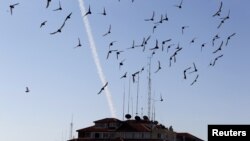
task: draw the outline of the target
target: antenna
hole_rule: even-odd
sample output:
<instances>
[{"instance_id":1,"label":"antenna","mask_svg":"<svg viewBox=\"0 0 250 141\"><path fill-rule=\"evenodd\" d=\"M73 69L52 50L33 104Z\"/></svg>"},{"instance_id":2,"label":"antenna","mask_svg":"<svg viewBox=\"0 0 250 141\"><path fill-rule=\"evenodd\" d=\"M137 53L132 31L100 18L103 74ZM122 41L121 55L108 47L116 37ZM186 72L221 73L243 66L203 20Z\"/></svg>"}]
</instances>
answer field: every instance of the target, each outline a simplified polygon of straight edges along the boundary
<instances>
[{"instance_id":1,"label":"antenna","mask_svg":"<svg viewBox=\"0 0 250 141\"><path fill-rule=\"evenodd\" d=\"M127 112L129 115L129 111L130 107L129 108L130 104L130 82L131 78L130 80L131 76L130 75L129 80L129 86L128 99L128 112Z\"/></svg>"},{"instance_id":2,"label":"antenna","mask_svg":"<svg viewBox=\"0 0 250 141\"><path fill-rule=\"evenodd\" d=\"M138 76L137 89L137 94L136 107L136 117L138 114L138 102L139 88L139 74L138 72Z\"/></svg>"},{"instance_id":3,"label":"antenna","mask_svg":"<svg viewBox=\"0 0 250 141\"><path fill-rule=\"evenodd\" d=\"M149 57L149 61L148 68L149 66L148 71L149 73L148 76L149 74L148 79L148 117L150 120L151 112L151 57Z\"/></svg>"},{"instance_id":4,"label":"antenna","mask_svg":"<svg viewBox=\"0 0 250 141\"><path fill-rule=\"evenodd\" d=\"M123 86L124 86L123 101L123 117L122 115L124 121L124 116L125 104L125 81Z\"/></svg>"},{"instance_id":5,"label":"antenna","mask_svg":"<svg viewBox=\"0 0 250 141\"><path fill-rule=\"evenodd\" d=\"M70 134L69 139L72 139L73 137L73 114L72 114L70 126Z\"/></svg>"}]
</instances>

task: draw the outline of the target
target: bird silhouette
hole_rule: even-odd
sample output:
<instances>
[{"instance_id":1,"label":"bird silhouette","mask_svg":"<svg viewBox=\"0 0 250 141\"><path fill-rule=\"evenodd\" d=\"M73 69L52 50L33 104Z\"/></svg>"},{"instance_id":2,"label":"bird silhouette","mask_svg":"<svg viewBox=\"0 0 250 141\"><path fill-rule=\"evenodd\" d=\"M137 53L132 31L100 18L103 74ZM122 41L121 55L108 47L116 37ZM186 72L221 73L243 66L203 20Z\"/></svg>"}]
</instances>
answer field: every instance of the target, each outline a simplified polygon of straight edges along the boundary
<instances>
[{"instance_id":1,"label":"bird silhouette","mask_svg":"<svg viewBox=\"0 0 250 141\"><path fill-rule=\"evenodd\" d=\"M197 38L195 36L190 42L190 44L193 44Z\"/></svg>"},{"instance_id":2,"label":"bird silhouette","mask_svg":"<svg viewBox=\"0 0 250 141\"><path fill-rule=\"evenodd\" d=\"M201 53L204 46L205 48L206 43L203 43L201 46Z\"/></svg>"},{"instance_id":3,"label":"bird silhouette","mask_svg":"<svg viewBox=\"0 0 250 141\"><path fill-rule=\"evenodd\" d=\"M227 47L228 43L231 38L232 37L236 35L236 33L234 33L232 34L227 37L226 44Z\"/></svg>"},{"instance_id":4,"label":"bird silhouette","mask_svg":"<svg viewBox=\"0 0 250 141\"><path fill-rule=\"evenodd\" d=\"M132 46L126 49L134 49L135 47L135 41L133 40Z\"/></svg>"},{"instance_id":5,"label":"bird silhouette","mask_svg":"<svg viewBox=\"0 0 250 141\"><path fill-rule=\"evenodd\" d=\"M155 24L153 27L153 33L154 33L156 29L159 24Z\"/></svg>"},{"instance_id":6,"label":"bird silhouette","mask_svg":"<svg viewBox=\"0 0 250 141\"><path fill-rule=\"evenodd\" d=\"M217 52L222 50L223 42L224 41L222 41L218 49L217 49L212 53L217 53Z\"/></svg>"},{"instance_id":7,"label":"bird silhouette","mask_svg":"<svg viewBox=\"0 0 250 141\"><path fill-rule=\"evenodd\" d=\"M133 84L135 81L135 76L139 74L140 71L138 71L134 73L133 72L132 76Z\"/></svg>"},{"instance_id":8,"label":"bird silhouette","mask_svg":"<svg viewBox=\"0 0 250 141\"><path fill-rule=\"evenodd\" d=\"M173 5L176 7L180 9L182 8L183 0L181 0L180 4L178 5Z\"/></svg>"},{"instance_id":9,"label":"bird silhouette","mask_svg":"<svg viewBox=\"0 0 250 141\"><path fill-rule=\"evenodd\" d=\"M110 48L110 47L114 45L115 42L117 42L117 41L113 41L109 43L109 50Z\"/></svg>"},{"instance_id":10,"label":"bird silhouette","mask_svg":"<svg viewBox=\"0 0 250 141\"><path fill-rule=\"evenodd\" d=\"M168 44L167 50L167 54L169 50L169 49L176 44L171 44L169 46Z\"/></svg>"},{"instance_id":11,"label":"bird silhouette","mask_svg":"<svg viewBox=\"0 0 250 141\"><path fill-rule=\"evenodd\" d=\"M160 69L161 71L161 65L159 60L158 63L158 67L156 71L154 72L157 73Z\"/></svg>"},{"instance_id":12,"label":"bird silhouette","mask_svg":"<svg viewBox=\"0 0 250 141\"><path fill-rule=\"evenodd\" d=\"M188 73L190 74L196 72L198 72L198 68L197 70L195 63L193 63L194 70Z\"/></svg>"},{"instance_id":13,"label":"bird silhouette","mask_svg":"<svg viewBox=\"0 0 250 141\"><path fill-rule=\"evenodd\" d=\"M182 36L184 33L184 29L188 28L190 26L183 26L181 27L182 31Z\"/></svg>"},{"instance_id":14,"label":"bird silhouette","mask_svg":"<svg viewBox=\"0 0 250 141\"><path fill-rule=\"evenodd\" d=\"M104 6L103 11L102 13L98 13L104 16L106 16L107 15L105 7Z\"/></svg>"},{"instance_id":15,"label":"bird silhouette","mask_svg":"<svg viewBox=\"0 0 250 141\"><path fill-rule=\"evenodd\" d=\"M151 35L150 35L145 39L144 44L145 45L147 45L148 42L151 37Z\"/></svg>"},{"instance_id":16,"label":"bird silhouette","mask_svg":"<svg viewBox=\"0 0 250 141\"><path fill-rule=\"evenodd\" d=\"M116 55L118 61L120 53L125 52L123 51L118 51L117 50Z\"/></svg>"},{"instance_id":17,"label":"bird silhouette","mask_svg":"<svg viewBox=\"0 0 250 141\"><path fill-rule=\"evenodd\" d=\"M216 40L220 38L218 34L217 34L213 37L212 42L213 47L214 46L215 40Z\"/></svg>"},{"instance_id":18,"label":"bird silhouette","mask_svg":"<svg viewBox=\"0 0 250 141\"><path fill-rule=\"evenodd\" d=\"M54 11L58 11L62 10L61 4L60 0L59 1L59 7L58 8L53 10Z\"/></svg>"},{"instance_id":19,"label":"bird silhouette","mask_svg":"<svg viewBox=\"0 0 250 141\"><path fill-rule=\"evenodd\" d=\"M90 4L87 12L86 12L84 16L86 16L92 14L90 6Z\"/></svg>"},{"instance_id":20,"label":"bird silhouette","mask_svg":"<svg viewBox=\"0 0 250 141\"><path fill-rule=\"evenodd\" d=\"M125 59L124 59L120 62L119 63L119 71L121 67L121 66L125 65L124 64Z\"/></svg>"},{"instance_id":21,"label":"bird silhouette","mask_svg":"<svg viewBox=\"0 0 250 141\"><path fill-rule=\"evenodd\" d=\"M56 34L57 33L61 33L62 31L62 29L65 25L66 19L64 22L59 29L58 28L55 32L49 33L52 35Z\"/></svg>"},{"instance_id":22,"label":"bird silhouette","mask_svg":"<svg viewBox=\"0 0 250 141\"><path fill-rule=\"evenodd\" d=\"M192 68L190 67L187 68L183 71L184 75L184 79L187 79L186 72Z\"/></svg>"},{"instance_id":23,"label":"bird silhouette","mask_svg":"<svg viewBox=\"0 0 250 141\"><path fill-rule=\"evenodd\" d=\"M160 20L154 24L159 24L163 23L164 19L163 21L163 15L161 14Z\"/></svg>"},{"instance_id":24,"label":"bird silhouette","mask_svg":"<svg viewBox=\"0 0 250 141\"><path fill-rule=\"evenodd\" d=\"M43 21L40 25L40 28L44 26L45 26L45 25L47 21Z\"/></svg>"},{"instance_id":25,"label":"bird silhouette","mask_svg":"<svg viewBox=\"0 0 250 141\"><path fill-rule=\"evenodd\" d=\"M111 54L113 52L119 51L117 50L109 50L106 58L107 60L109 58L109 54Z\"/></svg>"},{"instance_id":26,"label":"bird silhouette","mask_svg":"<svg viewBox=\"0 0 250 141\"><path fill-rule=\"evenodd\" d=\"M106 82L106 84L102 87L98 93L99 95L105 88L106 86L107 88L108 82Z\"/></svg>"},{"instance_id":27,"label":"bird silhouette","mask_svg":"<svg viewBox=\"0 0 250 141\"><path fill-rule=\"evenodd\" d=\"M18 3L14 3L16 4L12 4L8 7L10 7L11 16L13 14L13 10L15 7L16 6L20 4Z\"/></svg>"},{"instance_id":28,"label":"bird silhouette","mask_svg":"<svg viewBox=\"0 0 250 141\"><path fill-rule=\"evenodd\" d=\"M163 20L168 21L169 19L167 13L166 13L164 18L163 19Z\"/></svg>"},{"instance_id":29,"label":"bird silhouette","mask_svg":"<svg viewBox=\"0 0 250 141\"><path fill-rule=\"evenodd\" d=\"M220 18L220 19L225 20L229 19L230 17L230 11L229 9L227 16L225 17Z\"/></svg>"},{"instance_id":30,"label":"bird silhouette","mask_svg":"<svg viewBox=\"0 0 250 141\"><path fill-rule=\"evenodd\" d=\"M161 94L160 97L160 101L163 102L163 98Z\"/></svg>"},{"instance_id":31,"label":"bird silhouette","mask_svg":"<svg viewBox=\"0 0 250 141\"><path fill-rule=\"evenodd\" d=\"M48 8L50 4L51 0L47 0L47 3L46 8Z\"/></svg>"},{"instance_id":32,"label":"bird silhouette","mask_svg":"<svg viewBox=\"0 0 250 141\"><path fill-rule=\"evenodd\" d=\"M217 27L219 29L222 25L223 24L224 24L226 20L224 19L222 19L220 23Z\"/></svg>"},{"instance_id":33,"label":"bird silhouette","mask_svg":"<svg viewBox=\"0 0 250 141\"><path fill-rule=\"evenodd\" d=\"M124 75L120 77L120 79L125 78L127 77L127 73L126 71Z\"/></svg>"},{"instance_id":34,"label":"bird silhouette","mask_svg":"<svg viewBox=\"0 0 250 141\"><path fill-rule=\"evenodd\" d=\"M153 11L153 13L151 17L152 18L146 19L144 20L146 21L154 21L155 13L155 11Z\"/></svg>"},{"instance_id":35,"label":"bird silhouette","mask_svg":"<svg viewBox=\"0 0 250 141\"><path fill-rule=\"evenodd\" d=\"M30 92L29 88L27 86L25 91L26 93Z\"/></svg>"},{"instance_id":36,"label":"bird silhouette","mask_svg":"<svg viewBox=\"0 0 250 141\"><path fill-rule=\"evenodd\" d=\"M219 7L219 8L215 13L214 15L213 13L213 17L218 16L220 16L220 14L222 10L222 4L223 6L222 0Z\"/></svg>"},{"instance_id":37,"label":"bird silhouette","mask_svg":"<svg viewBox=\"0 0 250 141\"><path fill-rule=\"evenodd\" d=\"M64 21L65 22L71 18L72 12L71 13L67 15Z\"/></svg>"},{"instance_id":38,"label":"bird silhouette","mask_svg":"<svg viewBox=\"0 0 250 141\"><path fill-rule=\"evenodd\" d=\"M106 35L111 34L111 25L109 25L109 27L108 31L104 34L102 35L104 36L108 36Z\"/></svg>"},{"instance_id":39,"label":"bird silhouette","mask_svg":"<svg viewBox=\"0 0 250 141\"><path fill-rule=\"evenodd\" d=\"M210 66L215 66L216 62L219 58L223 57L223 54L218 56L214 59L213 64L211 61Z\"/></svg>"},{"instance_id":40,"label":"bird silhouette","mask_svg":"<svg viewBox=\"0 0 250 141\"><path fill-rule=\"evenodd\" d=\"M159 49L158 42L157 38L156 40L156 44L154 48L150 48L150 50L155 50Z\"/></svg>"},{"instance_id":41,"label":"bird silhouette","mask_svg":"<svg viewBox=\"0 0 250 141\"><path fill-rule=\"evenodd\" d=\"M73 48L77 48L82 46L81 43L80 38L78 38L78 45Z\"/></svg>"},{"instance_id":42,"label":"bird silhouette","mask_svg":"<svg viewBox=\"0 0 250 141\"><path fill-rule=\"evenodd\" d=\"M197 80L199 77L198 73L196 77L194 80L190 85L192 86L193 84L197 82Z\"/></svg>"}]
</instances>

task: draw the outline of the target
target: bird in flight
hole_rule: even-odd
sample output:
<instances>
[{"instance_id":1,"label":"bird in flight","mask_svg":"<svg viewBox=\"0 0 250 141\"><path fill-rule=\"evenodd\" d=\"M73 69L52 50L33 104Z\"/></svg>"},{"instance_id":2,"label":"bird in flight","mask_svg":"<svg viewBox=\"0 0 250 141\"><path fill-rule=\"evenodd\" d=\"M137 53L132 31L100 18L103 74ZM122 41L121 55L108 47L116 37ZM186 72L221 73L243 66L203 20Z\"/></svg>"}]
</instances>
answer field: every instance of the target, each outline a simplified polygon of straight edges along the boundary
<instances>
[{"instance_id":1,"label":"bird in flight","mask_svg":"<svg viewBox=\"0 0 250 141\"><path fill-rule=\"evenodd\" d=\"M215 40L220 38L218 34L216 34L213 38L212 43L213 47L214 45Z\"/></svg>"},{"instance_id":2,"label":"bird in flight","mask_svg":"<svg viewBox=\"0 0 250 141\"><path fill-rule=\"evenodd\" d=\"M206 43L203 43L201 46L201 50L202 52L202 48L205 47Z\"/></svg>"},{"instance_id":3,"label":"bird in flight","mask_svg":"<svg viewBox=\"0 0 250 141\"><path fill-rule=\"evenodd\" d=\"M225 20L226 20L230 18L230 11L229 9L227 16L225 17L219 18Z\"/></svg>"},{"instance_id":4,"label":"bird in flight","mask_svg":"<svg viewBox=\"0 0 250 141\"><path fill-rule=\"evenodd\" d=\"M178 5L173 5L176 7L180 9L182 8L183 0L181 0L180 4Z\"/></svg>"},{"instance_id":5,"label":"bird in flight","mask_svg":"<svg viewBox=\"0 0 250 141\"><path fill-rule=\"evenodd\" d=\"M133 49L137 46L135 46L135 41L133 40L132 46L126 49Z\"/></svg>"},{"instance_id":6,"label":"bird in flight","mask_svg":"<svg viewBox=\"0 0 250 141\"><path fill-rule=\"evenodd\" d=\"M84 16L86 16L92 14L90 7L90 4L87 12L86 12Z\"/></svg>"},{"instance_id":7,"label":"bird in flight","mask_svg":"<svg viewBox=\"0 0 250 141\"><path fill-rule=\"evenodd\" d=\"M156 44L155 47L150 49L150 50L154 50L159 49L158 42L157 38L156 40Z\"/></svg>"},{"instance_id":8,"label":"bird in flight","mask_svg":"<svg viewBox=\"0 0 250 141\"><path fill-rule=\"evenodd\" d=\"M227 37L226 46L227 46L229 41L231 38L232 37L236 35L236 33L235 33L231 34L231 35Z\"/></svg>"},{"instance_id":9,"label":"bird in flight","mask_svg":"<svg viewBox=\"0 0 250 141\"><path fill-rule=\"evenodd\" d=\"M56 29L58 30L49 34L53 35L57 33L61 33L63 26L64 28L65 22L64 20L64 22L59 29Z\"/></svg>"},{"instance_id":10,"label":"bird in flight","mask_svg":"<svg viewBox=\"0 0 250 141\"><path fill-rule=\"evenodd\" d=\"M27 86L25 91L26 93L30 92L29 88Z\"/></svg>"},{"instance_id":11,"label":"bird in flight","mask_svg":"<svg viewBox=\"0 0 250 141\"><path fill-rule=\"evenodd\" d=\"M47 21L45 21L40 24L40 28L44 26L45 26L45 25Z\"/></svg>"},{"instance_id":12,"label":"bird in flight","mask_svg":"<svg viewBox=\"0 0 250 141\"><path fill-rule=\"evenodd\" d=\"M197 38L195 36L190 42L190 44L194 43Z\"/></svg>"},{"instance_id":13,"label":"bird in flight","mask_svg":"<svg viewBox=\"0 0 250 141\"><path fill-rule=\"evenodd\" d=\"M153 13L151 17L152 18L146 19L144 20L146 21L154 21L155 13L155 11L153 11Z\"/></svg>"},{"instance_id":14,"label":"bird in flight","mask_svg":"<svg viewBox=\"0 0 250 141\"><path fill-rule=\"evenodd\" d=\"M115 42L117 42L117 41L113 41L109 43L109 50L110 48L110 47L114 45Z\"/></svg>"},{"instance_id":15,"label":"bird in flight","mask_svg":"<svg viewBox=\"0 0 250 141\"><path fill-rule=\"evenodd\" d=\"M64 25L65 23L65 22L71 18L72 12L68 15L67 15L64 21Z\"/></svg>"},{"instance_id":16,"label":"bird in flight","mask_svg":"<svg viewBox=\"0 0 250 141\"><path fill-rule=\"evenodd\" d=\"M222 4L223 6L222 0L219 7L219 8L215 13L213 16L213 17L217 16L221 16L220 15L222 8Z\"/></svg>"},{"instance_id":17,"label":"bird in flight","mask_svg":"<svg viewBox=\"0 0 250 141\"><path fill-rule=\"evenodd\" d=\"M160 69L161 71L161 65L159 60L158 63L158 67L156 71L154 72L157 73Z\"/></svg>"},{"instance_id":18,"label":"bird in flight","mask_svg":"<svg viewBox=\"0 0 250 141\"><path fill-rule=\"evenodd\" d=\"M187 79L186 72L192 68L190 67L187 68L183 71L184 75L184 79Z\"/></svg>"},{"instance_id":19,"label":"bird in flight","mask_svg":"<svg viewBox=\"0 0 250 141\"><path fill-rule=\"evenodd\" d=\"M61 4L60 0L59 1L59 7L58 8L53 10L54 11L58 11L62 10Z\"/></svg>"},{"instance_id":20,"label":"bird in flight","mask_svg":"<svg viewBox=\"0 0 250 141\"><path fill-rule=\"evenodd\" d=\"M140 71L138 71L132 74L133 84L135 81L135 77L138 73L139 74Z\"/></svg>"},{"instance_id":21,"label":"bird in flight","mask_svg":"<svg viewBox=\"0 0 250 141\"><path fill-rule=\"evenodd\" d=\"M198 69L196 67L195 63L193 63L194 70L191 72L188 73L190 74L198 71Z\"/></svg>"},{"instance_id":22,"label":"bird in flight","mask_svg":"<svg viewBox=\"0 0 250 141\"><path fill-rule=\"evenodd\" d=\"M102 87L98 93L99 95L105 88L106 86L107 88L108 82L106 82L106 84Z\"/></svg>"},{"instance_id":23,"label":"bird in flight","mask_svg":"<svg viewBox=\"0 0 250 141\"><path fill-rule=\"evenodd\" d=\"M104 34L102 35L105 36L111 33L111 25L109 25L109 27L108 31Z\"/></svg>"},{"instance_id":24,"label":"bird in flight","mask_svg":"<svg viewBox=\"0 0 250 141\"><path fill-rule=\"evenodd\" d=\"M16 6L20 4L18 3L14 3L16 4L12 4L8 7L10 7L11 16L13 12L13 10L15 7Z\"/></svg>"},{"instance_id":25,"label":"bird in flight","mask_svg":"<svg viewBox=\"0 0 250 141\"><path fill-rule=\"evenodd\" d=\"M127 74L127 73L126 71L124 75L120 77L120 79L125 78L126 78Z\"/></svg>"},{"instance_id":26,"label":"bird in flight","mask_svg":"<svg viewBox=\"0 0 250 141\"><path fill-rule=\"evenodd\" d=\"M109 54L111 54L113 52L119 51L117 50L109 50L106 58L107 60L109 58Z\"/></svg>"},{"instance_id":27,"label":"bird in flight","mask_svg":"<svg viewBox=\"0 0 250 141\"><path fill-rule=\"evenodd\" d=\"M105 7L104 8L102 13L98 13L104 16L106 16L107 15Z\"/></svg>"},{"instance_id":28,"label":"bird in flight","mask_svg":"<svg viewBox=\"0 0 250 141\"><path fill-rule=\"evenodd\" d=\"M213 64L211 61L210 66L215 66L216 61L220 58L223 57L223 54L218 56L214 59Z\"/></svg>"},{"instance_id":29,"label":"bird in flight","mask_svg":"<svg viewBox=\"0 0 250 141\"><path fill-rule=\"evenodd\" d=\"M217 49L212 53L216 53L221 50L223 45L223 41L222 41L218 49Z\"/></svg>"},{"instance_id":30,"label":"bird in flight","mask_svg":"<svg viewBox=\"0 0 250 141\"><path fill-rule=\"evenodd\" d=\"M197 80L199 76L198 73L194 81L190 84L192 86L196 81L197 83Z\"/></svg>"},{"instance_id":31,"label":"bird in flight","mask_svg":"<svg viewBox=\"0 0 250 141\"><path fill-rule=\"evenodd\" d=\"M121 67L122 65L123 67L125 59L124 59L120 62L119 63L119 70Z\"/></svg>"},{"instance_id":32,"label":"bird in flight","mask_svg":"<svg viewBox=\"0 0 250 141\"><path fill-rule=\"evenodd\" d=\"M190 26L183 26L181 27L182 31L182 36L184 33L184 29L188 28Z\"/></svg>"},{"instance_id":33,"label":"bird in flight","mask_svg":"<svg viewBox=\"0 0 250 141\"><path fill-rule=\"evenodd\" d=\"M123 51L118 51L117 50L116 55L118 61L120 53L125 52Z\"/></svg>"},{"instance_id":34,"label":"bird in flight","mask_svg":"<svg viewBox=\"0 0 250 141\"><path fill-rule=\"evenodd\" d=\"M78 45L73 48L77 48L82 46L81 43L80 38L78 38Z\"/></svg>"},{"instance_id":35,"label":"bird in flight","mask_svg":"<svg viewBox=\"0 0 250 141\"><path fill-rule=\"evenodd\" d=\"M47 0L47 3L46 8L48 8L51 1L52 0Z\"/></svg>"}]
</instances>

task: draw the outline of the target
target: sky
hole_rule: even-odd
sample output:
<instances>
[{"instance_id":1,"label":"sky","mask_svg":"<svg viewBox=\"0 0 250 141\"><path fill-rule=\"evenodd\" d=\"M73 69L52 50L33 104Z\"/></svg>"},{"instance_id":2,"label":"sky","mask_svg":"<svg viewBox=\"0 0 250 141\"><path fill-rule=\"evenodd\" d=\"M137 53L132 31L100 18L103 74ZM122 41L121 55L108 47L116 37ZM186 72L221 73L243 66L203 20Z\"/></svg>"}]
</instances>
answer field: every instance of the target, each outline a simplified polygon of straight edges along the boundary
<instances>
[{"instance_id":1,"label":"sky","mask_svg":"<svg viewBox=\"0 0 250 141\"><path fill-rule=\"evenodd\" d=\"M154 112L154 119L168 127L172 125L175 132L188 132L202 139L207 140L207 124L249 124L250 92L250 60L248 44L250 29L250 11L248 7L250 2L246 0L237 1L233 0L183 0L181 9L175 7L182 1L176 0L158 0L153 2L149 0L135 0L132 4L130 0L75 0L61 0L62 11L53 11L59 7L59 0L53 0L46 9L46 0L40 1L0 0L0 7L0 94L0 140L11 141L27 141L36 139L38 141L64 141L70 138L70 124L73 120L73 136L77 137L76 130L93 125L93 121L108 117L115 117L122 120L125 114L129 113L134 117L137 112L139 116L148 115L148 91L149 65L151 69L151 116ZM130 48L134 41L135 45L139 45L150 35L144 52L142 47ZM171 61L171 68L169 59L177 49L178 44L181 49L176 56L176 62ZM65 22L61 33L50 35L63 25L65 18L72 12L71 17ZM122 51L117 60L115 51L111 53L107 59L108 49ZM221 16L212 16L219 8L221 1L223 2ZM230 18L225 21L220 28L217 28L224 16L225 18L230 10ZM165 16L167 12L168 20L158 24L161 15ZM143 69L135 78L136 82L132 82L132 74ZM90 5L92 14L82 17ZM13 10L11 15L9 5L19 3ZM165 49L161 51L162 41L169 39L172 41L164 43ZM151 56L157 41L160 48L155 50L155 54ZM213 66L209 65L216 57L221 56ZM144 21L150 18L155 11L154 21ZM107 81L107 86L101 93L97 94ZM216 39L213 46L212 41L217 33L220 38ZM185 80L183 71L190 67L186 74L187 78ZM108 30L111 24L111 33L103 37ZM182 35L181 26L188 26ZM42 21L47 21L45 26L39 28ZM83 46L75 48L78 44L78 37ZM127 77L123 79L119 78L127 71ZM235 32L236 34L230 38L226 46L227 38ZM193 62L199 71L190 73L194 70ZM222 45L222 49L216 53L212 53ZM159 60L161 69L156 73ZM191 86L197 75L199 76L196 82ZM105 8L107 16L101 14ZM116 41L110 48L109 45L112 41ZM124 60L123 64L119 69L119 63ZM196 42L189 43L194 37ZM167 46L173 44L167 52ZM153 33L153 26L157 26ZM26 86L30 91L26 93ZM159 101L161 96L164 101ZM204 42L205 46L201 47Z\"/></svg>"}]
</instances>

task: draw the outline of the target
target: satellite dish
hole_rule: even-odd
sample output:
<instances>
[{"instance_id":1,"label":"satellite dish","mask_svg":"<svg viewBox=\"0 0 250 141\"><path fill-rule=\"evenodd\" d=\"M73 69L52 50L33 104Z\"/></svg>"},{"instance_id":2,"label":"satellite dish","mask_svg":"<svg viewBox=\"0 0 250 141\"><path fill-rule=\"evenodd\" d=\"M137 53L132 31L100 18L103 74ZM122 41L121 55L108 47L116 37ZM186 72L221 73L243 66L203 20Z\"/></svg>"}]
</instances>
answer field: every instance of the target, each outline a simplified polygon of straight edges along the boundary
<instances>
[{"instance_id":1,"label":"satellite dish","mask_svg":"<svg viewBox=\"0 0 250 141\"><path fill-rule=\"evenodd\" d=\"M150 119L146 116L143 116L143 119L147 121Z\"/></svg>"},{"instance_id":2,"label":"satellite dish","mask_svg":"<svg viewBox=\"0 0 250 141\"><path fill-rule=\"evenodd\" d=\"M158 124L158 121L156 121L152 122L156 125Z\"/></svg>"},{"instance_id":3,"label":"satellite dish","mask_svg":"<svg viewBox=\"0 0 250 141\"><path fill-rule=\"evenodd\" d=\"M135 120L138 121L142 120L141 119L139 116L135 116Z\"/></svg>"},{"instance_id":4,"label":"satellite dish","mask_svg":"<svg viewBox=\"0 0 250 141\"><path fill-rule=\"evenodd\" d=\"M130 114L126 114L125 117L126 119L130 119L131 117L131 115Z\"/></svg>"}]
</instances>

